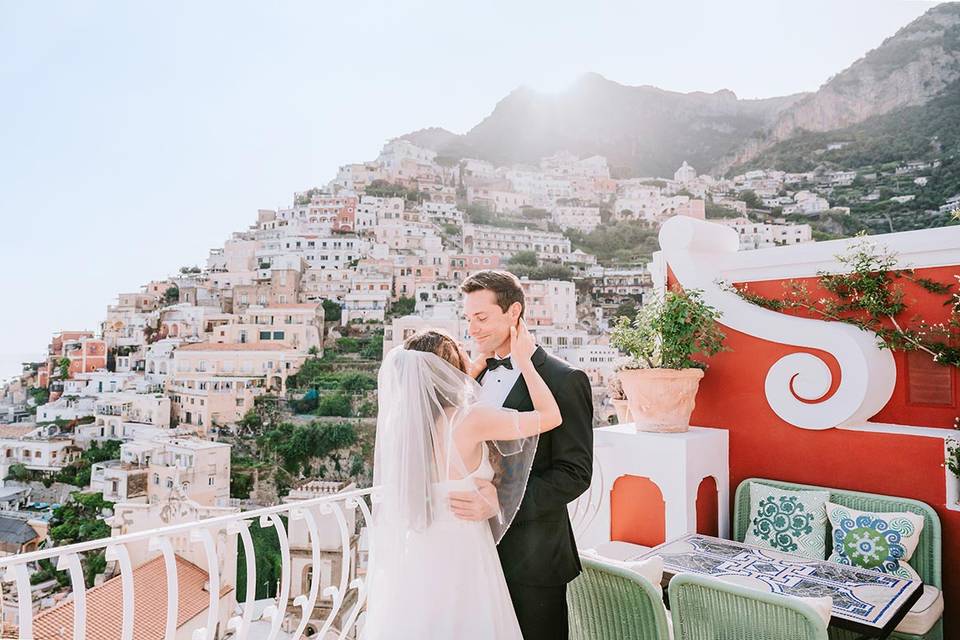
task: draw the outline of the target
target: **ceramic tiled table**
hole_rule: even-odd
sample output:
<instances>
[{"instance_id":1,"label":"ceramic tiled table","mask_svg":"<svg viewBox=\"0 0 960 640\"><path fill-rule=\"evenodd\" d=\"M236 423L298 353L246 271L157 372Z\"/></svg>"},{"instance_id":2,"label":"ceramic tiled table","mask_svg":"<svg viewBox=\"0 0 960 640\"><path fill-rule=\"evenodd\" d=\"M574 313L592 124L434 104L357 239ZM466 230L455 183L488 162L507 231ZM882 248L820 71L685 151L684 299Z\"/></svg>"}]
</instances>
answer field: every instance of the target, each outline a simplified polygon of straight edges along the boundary
<instances>
[{"instance_id":1,"label":"ceramic tiled table","mask_svg":"<svg viewBox=\"0 0 960 640\"><path fill-rule=\"evenodd\" d=\"M658 555L664 559L664 588L675 574L692 573L721 578L729 582L770 592L802 597L830 596L834 601L830 625L861 633L865 637L886 638L923 592L923 583L864 569L754 547L736 542L698 534L689 534L654 548L634 559Z\"/></svg>"}]
</instances>

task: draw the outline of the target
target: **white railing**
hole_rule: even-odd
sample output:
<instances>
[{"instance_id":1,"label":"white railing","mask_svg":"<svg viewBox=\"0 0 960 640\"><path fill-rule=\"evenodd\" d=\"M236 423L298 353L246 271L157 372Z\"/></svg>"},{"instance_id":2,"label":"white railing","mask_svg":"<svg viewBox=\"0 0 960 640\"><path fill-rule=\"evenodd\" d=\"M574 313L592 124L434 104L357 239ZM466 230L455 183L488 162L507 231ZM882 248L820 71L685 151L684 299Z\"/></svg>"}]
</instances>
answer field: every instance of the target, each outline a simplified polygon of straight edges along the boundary
<instances>
[{"instance_id":1,"label":"white railing","mask_svg":"<svg viewBox=\"0 0 960 640\"><path fill-rule=\"evenodd\" d=\"M267 640L278 638L290 604L291 587L298 578L292 575L289 529L297 522L303 522L308 536L312 570L308 592L292 598L292 609L299 607L299 618L294 612L286 625L294 631L282 637L297 640L304 636L321 594L330 610L311 636L325 639L334 632L341 639L354 637L356 623L367 602L363 577L350 578L356 571L351 541L359 529L351 532L349 524L359 509L363 517L362 526L370 527L372 519L367 501L375 492L374 487L327 495L320 497L107 538L0 558L0 580L12 583L18 615L18 639L36 640L30 576L40 559L53 561L57 569L69 573L73 611L73 639L87 638L87 594L80 554L104 551L108 562L117 562L122 593L122 640L134 639L134 573L129 546L147 544L150 551L160 551L165 567L167 592L165 639L172 640L177 636L178 604L178 575L174 543L185 539L201 548L205 557L209 598L205 626L194 631L190 640L212 640L216 637L247 638L254 620L256 581L256 560L250 526L273 527L277 535L281 556L281 575L277 596L259 615L259 620L270 622ZM218 629L222 586L220 560L233 561L218 554L217 537L223 533L238 536L245 552L246 590L238 612L232 612L224 629ZM339 537L340 575L331 575L329 585L321 591L321 538L331 539L328 523L335 525L333 537ZM286 516L288 524L285 528L280 516Z\"/></svg>"}]
</instances>

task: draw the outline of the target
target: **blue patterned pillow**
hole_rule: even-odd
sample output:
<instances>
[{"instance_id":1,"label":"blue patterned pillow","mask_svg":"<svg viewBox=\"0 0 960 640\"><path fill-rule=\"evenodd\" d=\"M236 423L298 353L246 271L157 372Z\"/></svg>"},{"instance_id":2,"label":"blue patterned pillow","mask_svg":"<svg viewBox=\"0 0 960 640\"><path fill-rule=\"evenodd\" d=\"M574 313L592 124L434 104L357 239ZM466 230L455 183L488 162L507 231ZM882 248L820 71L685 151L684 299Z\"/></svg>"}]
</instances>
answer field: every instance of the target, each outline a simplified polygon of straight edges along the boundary
<instances>
[{"instance_id":1,"label":"blue patterned pillow","mask_svg":"<svg viewBox=\"0 0 960 640\"><path fill-rule=\"evenodd\" d=\"M826 517L825 506L830 496L829 491L801 490L785 490L753 481L750 485L750 509L751 519L744 542L750 545L821 560L826 557Z\"/></svg>"},{"instance_id":2,"label":"blue patterned pillow","mask_svg":"<svg viewBox=\"0 0 960 640\"><path fill-rule=\"evenodd\" d=\"M827 512L832 528L833 551L828 559L833 562L860 567L898 576L905 579L920 580L918 574L908 563L917 547L924 523L923 516L909 512L865 512L827 502Z\"/></svg>"}]
</instances>

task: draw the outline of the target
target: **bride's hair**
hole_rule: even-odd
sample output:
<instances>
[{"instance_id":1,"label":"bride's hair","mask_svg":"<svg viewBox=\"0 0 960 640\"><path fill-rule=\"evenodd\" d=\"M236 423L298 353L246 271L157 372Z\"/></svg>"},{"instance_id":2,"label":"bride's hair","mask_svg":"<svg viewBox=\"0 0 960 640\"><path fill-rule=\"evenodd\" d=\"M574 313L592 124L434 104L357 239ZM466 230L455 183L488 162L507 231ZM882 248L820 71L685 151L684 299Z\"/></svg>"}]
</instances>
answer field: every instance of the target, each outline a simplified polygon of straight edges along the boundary
<instances>
[{"instance_id":1,"label":"bride's hair","mask_svg":"<svg viewBox=\"0 0 960 640\"><path fill-rule=\"evenodd\" d=\"M442 358L464 373L468 372L467 365L463 360L462 353L455 340L448 334L439 330L424 330L409 337L404 343L404 349L432 353Z\"/></svg>"},{"instance_id":2,"label":"bride's hair","mask_svg":"<svg viewBox=\"0 0 960 640\"><path fill-rule=\"evenodd\" d=\"M407 350L424 352L436 355L466 375L468 370L467 363L463 361L462 353L455 340L448 334L439 330L424 330L409 337L404 343L404 348ZM439 384L436 389L436 398L441 407L459 406L463 401L463 389L441 389Z\"/></svg>"}]
</instances>

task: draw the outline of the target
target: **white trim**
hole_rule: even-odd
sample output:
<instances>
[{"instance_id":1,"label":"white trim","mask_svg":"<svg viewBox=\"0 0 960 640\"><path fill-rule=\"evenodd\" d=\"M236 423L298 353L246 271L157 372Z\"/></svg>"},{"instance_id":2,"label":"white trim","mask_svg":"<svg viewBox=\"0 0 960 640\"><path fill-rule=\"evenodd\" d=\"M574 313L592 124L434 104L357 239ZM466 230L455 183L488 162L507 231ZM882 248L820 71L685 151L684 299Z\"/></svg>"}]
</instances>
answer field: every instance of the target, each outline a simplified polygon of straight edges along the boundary
<instances>
[{"instance_id":1,"label":"white trim","mask_svg":"<svg viewBox=\"0 0 960 640\"><path fill-rule=\"evenodd\" d=\"M747 282L816 276L819 271L836 272L842 268L835 256L846 253L851 247L864 240L860 238L847 238L830 241L807 243L747 251L725 252L714 257L717 261L712 265L715 270L723 273L728 282ZM888 249L897 255L896 268L915 268L949 266L956 265L960 259L960 226L950 226L938 228L868 236L865 240Z\"/></svg>"},{"instance_id":2,"label":"white trim","mask_svg":"<svg viewBox=\"0 0 960 640\"><path fill-rule=\"evenodd\" d=\"M845 430L876 433L947 439L952 436L956 439L960 439L960 433L950 428L943 428L885 423L881 423L865 422L867 423L840 426L839 428Z\"/></svg>"},{"instance_id":3,"label":"white trim","mask_svg":"<svg viewBox=\"0 0 960 640\"><path fill-rule=\"evenodd\" d=\"M731 265L756 251L739 251L739 238L736 231L726 226L677 215L664 223L658 236L663 255L657 255L652 266L658 277L665 273L663 262L667 263L679 282L686 288L703 290L703 300L721 312L720 323L733 329L774 343L821 351L833 355L840 367L840 383L834 394L825 400L820 399L834 381L827 363L819 356L799 350L782 357L770 366L765 377L765 394L769 406L783 421L798 427L818 430L866 422L886 405L892 395L896 380L896 365L891 351L878 348L876 335L848 324L797 317L769 310L748 302L724 287L720 281L731 282L726 265ZM806 250L809 245L795 245L768 250L783 253L789 250Z\"/></svg>"}]
</instances>

